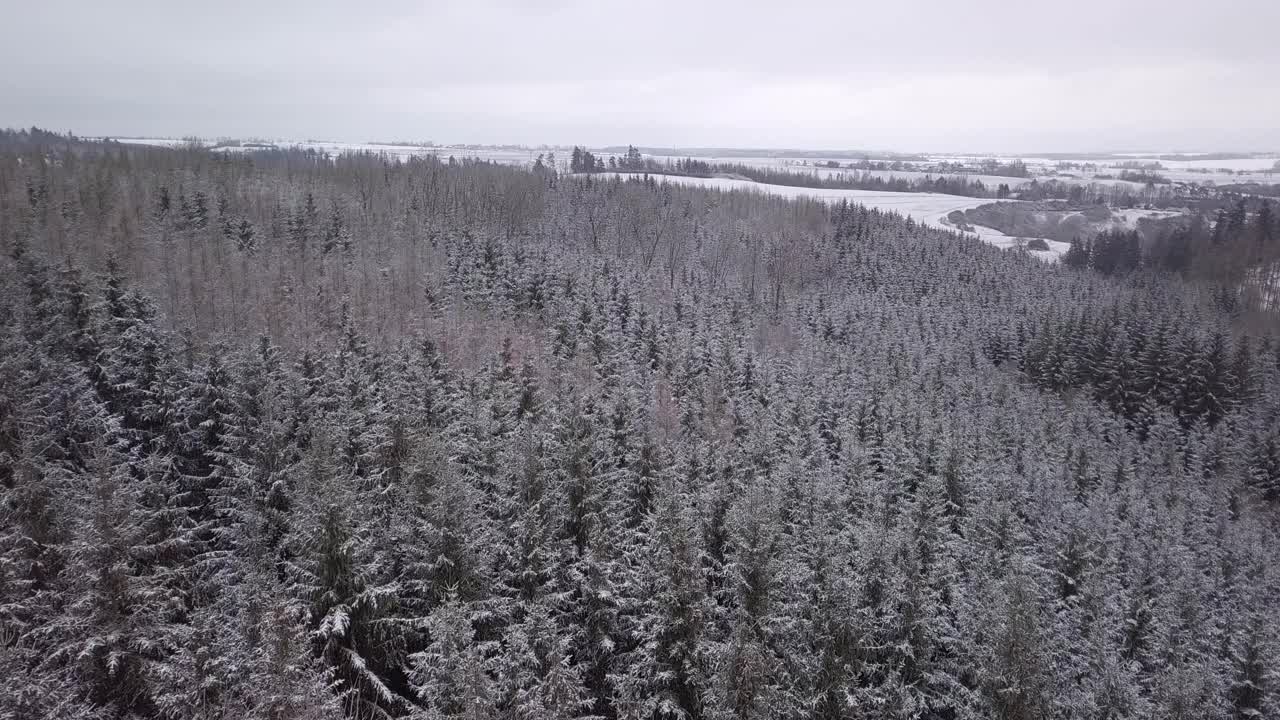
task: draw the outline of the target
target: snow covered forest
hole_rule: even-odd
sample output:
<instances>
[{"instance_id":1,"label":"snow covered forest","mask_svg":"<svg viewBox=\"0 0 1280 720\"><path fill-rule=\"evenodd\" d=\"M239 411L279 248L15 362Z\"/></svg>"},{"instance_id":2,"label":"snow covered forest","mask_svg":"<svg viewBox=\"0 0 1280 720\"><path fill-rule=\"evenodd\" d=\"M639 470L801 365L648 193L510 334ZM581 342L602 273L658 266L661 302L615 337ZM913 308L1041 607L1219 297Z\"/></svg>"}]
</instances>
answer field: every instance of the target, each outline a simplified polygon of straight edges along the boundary
<instances>
[{"instance_id":1,"label":"snow covered forest","mask_svg":"<svg viewBox=\"0 0 1280 720\"><path fill-rule=\"evenodd\" d=\"M0 718L454 718L718 720L722 718L1254 719L1280 717L1280 319L1234 302L1231 290L1147 270L1116 276L1050 263L862 207L516 168L475 161L280 150L246 153L92 143L34 131L1 132L0 149Z\"/></svg>"}]
</instances>

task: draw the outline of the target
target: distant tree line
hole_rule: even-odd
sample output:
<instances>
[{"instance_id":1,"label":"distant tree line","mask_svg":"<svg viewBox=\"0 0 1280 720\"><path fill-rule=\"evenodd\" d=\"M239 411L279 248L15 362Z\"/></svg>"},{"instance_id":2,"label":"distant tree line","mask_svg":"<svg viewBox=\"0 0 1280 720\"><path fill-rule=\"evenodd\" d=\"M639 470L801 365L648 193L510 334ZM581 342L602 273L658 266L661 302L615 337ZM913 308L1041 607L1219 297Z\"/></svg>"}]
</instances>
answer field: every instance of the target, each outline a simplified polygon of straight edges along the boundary
<instances>
[{"instance_id":1,"label":"distant tree line","mask_svg":"<svg viewBox=\"0 0 1280 720\"><path fill-rule=\"evenodd\" d=\"M933 192L970 197L1001 199L1013 198L1030 201L1063 200L1078 204L1091 203L1127 208L1143 206L1174 207L1205 200L1215 193L1204 187L1171 185L1166 178L1142 171L1126 170L1118 183L1084 183L1037 179L1015 186L1002 182L992 187L980 180L966 177L970 170L963 166L953 169L944 164L937 167L938 172L924 177L883 177L870 172L910 169L900 161L890 162L863 161L848 163L848 169L867 171L821 175L810 172L798 172L785 166L767 167L737 163L716 163L688 158L665 162L643 156L633 145L624 156L611 156L605 161L580 148L574 148L580 160L570 166L573 173L625 172L706 177L732 175L758 182L788 186L900 192ZM1029 177L1029 172L1021 161L1003 164L990 159L980 170L985 174L1013 177ZM839 169L839 163L830 160L825 167ZM1108 176L1099 176L1104 180L1115 179Z\"/></svg>"}]
</instances>

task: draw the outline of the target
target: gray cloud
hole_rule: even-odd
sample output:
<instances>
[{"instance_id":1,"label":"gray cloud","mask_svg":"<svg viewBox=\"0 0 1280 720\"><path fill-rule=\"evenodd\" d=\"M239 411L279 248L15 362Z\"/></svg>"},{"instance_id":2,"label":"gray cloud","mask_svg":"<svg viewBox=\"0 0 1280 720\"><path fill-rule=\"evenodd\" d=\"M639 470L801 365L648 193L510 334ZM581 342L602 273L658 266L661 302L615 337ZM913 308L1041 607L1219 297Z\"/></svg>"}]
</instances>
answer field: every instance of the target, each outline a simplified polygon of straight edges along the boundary
<instances>
[{"instance_id":1,"label":"gray cloud","mask_svg":"<svg viewBox=\"0 0 1280 720\"><path fill-rule=\"evenodd\" d=\"M1215 3L1083 0L1068 5L1000 0L904 0L882 3L659 0L644 3L471 0L455 2L246 2L198 3L143 1L104 3L0 0L0 16L6 18L0 60L0 125L38 125L88 134L235 135L484 142L776 146L1010 151L1110 149L1280 149L1280 42L1280 4L1269 0L1231 0Z\"/></svg>"}]
</instances>

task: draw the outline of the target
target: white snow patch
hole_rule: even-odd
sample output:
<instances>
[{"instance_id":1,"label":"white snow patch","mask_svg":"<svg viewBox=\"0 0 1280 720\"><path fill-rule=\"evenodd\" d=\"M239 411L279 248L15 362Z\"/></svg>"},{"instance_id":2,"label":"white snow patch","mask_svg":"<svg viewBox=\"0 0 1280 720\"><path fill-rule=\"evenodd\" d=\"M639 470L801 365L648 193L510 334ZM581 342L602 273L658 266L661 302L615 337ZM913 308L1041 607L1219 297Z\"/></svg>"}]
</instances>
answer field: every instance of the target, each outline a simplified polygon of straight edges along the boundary
<instances>
[{"instance_id":1,"label":"white snow patch","mask_svg":"<svg viewBox=\"0 0 1280 720\"><path fill-rule=\"evenodd\" d=\"M1184 213L1174 210L1152 210L1133 208L1129 209L1112 209L1113 223L1132 229L1137 227L1139 220L1143 218L1157 219L1178 216Z\"/></svg>"}]
</instances>

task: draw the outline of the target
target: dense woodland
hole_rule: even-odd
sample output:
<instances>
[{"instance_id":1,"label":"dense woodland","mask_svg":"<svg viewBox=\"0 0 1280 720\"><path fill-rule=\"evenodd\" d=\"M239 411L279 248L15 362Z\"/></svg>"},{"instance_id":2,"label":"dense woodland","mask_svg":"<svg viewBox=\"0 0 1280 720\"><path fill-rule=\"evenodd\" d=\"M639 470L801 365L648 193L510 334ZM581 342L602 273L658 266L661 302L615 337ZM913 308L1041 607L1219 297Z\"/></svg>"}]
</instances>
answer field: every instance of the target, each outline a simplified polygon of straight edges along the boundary
<instances>
[{"instance_id":1,"label":"dense woodland","mask_svg":"<svg viewBox=\"0 0 1280 720\"><path fill-rule=\"evenodd\" d=\"M1275 202L1268 199L1232 196L1222 203L1211 221L1203 211L1153 225L1147 232L1118 230L1103 232L1092 238L1077 238L1063 259L1071 267L1088 268L1110 275L1129 273L1144 268L1176 273L1204 284L1217 286L1227 310L1243 304L1280 310L1280 223Z\"/></svg>"},{"instance_id":2,"label":"dense woodland","mask_svg":"<svg viewBox=\"0 0 1280 720\"><path fill-rule=\"evenodd\" d=\"M883 177L872 174L868 169L886 163L850 163L850 172L834 175L821 175L806 171L797 172L785 167L771 168L741 163L718 163L689 157L672 162L646 157L634 146L629 146L625 154L610 156L606 159L580 147L574 146L569 165L570 172L576 174L612 172L701 177L732 176L763 183L786 186L902 192L936 192L973 197L1007 198L1013 192L1003 183L992 189L979 180L971 181L961 175L942 175L913 179L902 177ZM826 167L839 168L839 164L832 161ZM539 157L537 164L543 166L543 158ZM891 163L901 168L902 162Z\"/></svg>"},{"instance_id":3,"label":"dense woodland","mask_svg":"<svg viewBox=\"0 0 1280 720\"><path fill-rule=\"evenodd\" d=\"M1275 315L1222 302L1224 288L1142 268L1113 275L1043 262L865 208L512 168L476 162L279 151L244 154L92 144L35 132L0 135L0 578L0 718L621 718L1234 719L1280 717L1280 342Z\"/></svg>"}]
</instances>

